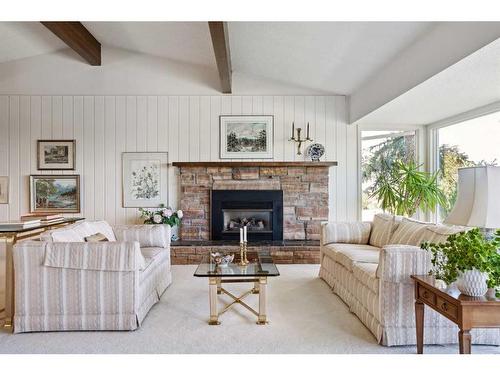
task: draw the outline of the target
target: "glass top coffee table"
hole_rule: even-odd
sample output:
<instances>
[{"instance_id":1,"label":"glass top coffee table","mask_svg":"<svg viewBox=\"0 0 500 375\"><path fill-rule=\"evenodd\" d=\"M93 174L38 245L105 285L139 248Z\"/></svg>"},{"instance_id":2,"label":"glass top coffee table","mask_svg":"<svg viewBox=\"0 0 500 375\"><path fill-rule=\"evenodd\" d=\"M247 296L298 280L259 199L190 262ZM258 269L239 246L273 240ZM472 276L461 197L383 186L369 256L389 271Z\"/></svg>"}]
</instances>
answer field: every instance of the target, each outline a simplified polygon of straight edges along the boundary
<instances>
[{"instance_id":1,"label":"glass top coffee table","mask_svg":"<svg viewBox=\"0 0 500 375\"><path fill-rule=\"evenodd\" d=\"M275 277L280 275L278 269L274 263L269 251L264 250L257 252L247 252L248 265L243 266L239 265L239 254L236 254L234 261L226 266L219 266L214 263L208 253L194 272L194 277L205 277L209 279L210 325L216 325L220 324L219 317L236 304L240 304L255 315L257 316L257 324L267 324L267 277ZM254 283L253 288L238 297L234 295L221 286L225 283ZM242 300L251 294L259 294L259 306L258 312ZM232 298L233 302L225 306L218 312L217 294L225 294Z\"/></svg>"}]
</instances>

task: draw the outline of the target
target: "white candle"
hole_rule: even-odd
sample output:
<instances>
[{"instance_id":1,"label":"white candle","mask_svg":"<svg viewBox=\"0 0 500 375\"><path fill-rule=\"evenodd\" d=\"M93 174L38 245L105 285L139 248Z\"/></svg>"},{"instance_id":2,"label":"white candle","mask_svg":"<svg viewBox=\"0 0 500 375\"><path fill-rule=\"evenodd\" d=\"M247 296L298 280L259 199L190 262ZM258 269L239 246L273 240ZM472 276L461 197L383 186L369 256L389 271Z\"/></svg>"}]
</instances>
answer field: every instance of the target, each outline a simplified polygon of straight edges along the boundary
<instances>
[{"instance_id":1,"label":"white candle","mask_svg":"<svg viewBox=\"0 0 500 375\"><path fill-rule=\"evenodd\" d=\"M240 243L243 243L243 228L240 228Z\"/></svg>"},{"instance_id":2,"label":"white candle","mask_svg":"<svg viewBox=\"0 0 500 375\"><path fill-rule=\"evenodd\" d=\"M245 224L244 229L244 233L243 231L244 239L243 237L244 242L247 242L247 227Z\"/></svg>"}]
</instances>

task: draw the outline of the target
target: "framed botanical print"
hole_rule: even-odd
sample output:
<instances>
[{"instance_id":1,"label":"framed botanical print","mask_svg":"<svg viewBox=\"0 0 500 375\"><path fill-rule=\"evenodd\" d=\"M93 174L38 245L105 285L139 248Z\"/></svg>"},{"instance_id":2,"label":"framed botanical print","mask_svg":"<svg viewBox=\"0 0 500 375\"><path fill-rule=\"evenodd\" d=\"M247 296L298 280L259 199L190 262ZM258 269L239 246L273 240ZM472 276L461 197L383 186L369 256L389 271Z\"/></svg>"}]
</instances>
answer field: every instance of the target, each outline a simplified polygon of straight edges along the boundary
<instances>
[{"instance_id":1,"label":"framed botanical print","mask_svg":"<svg viewBox=\"0 0 500 375\"><path fill-rule=\"evenodd\" d=\"M142 207L149 208L158 207L162 204L167 205L168 195L168 153L158 152L130 152L122 154L122 159L123 169L122 173L123 183L123 207Z\"/></svg>"},{"instance_id":2,"label":"framed botanical print","mask_svg":"<svg viewBox=\"0 0 500 375\"><path fill-rule=\"evenodd\" d=\"M0 204L8 204L9 192L8 193L9 183L9 178L6 176L0 176Z\"/></svg>"},{"instance_id":3,"label":"framed botanical print","mask_svg":"<svg viewBox=\"0 0 500 375\"><path fill-rule=\"evenodd\" d=\"M230 158L253 159L273 159L273 116L226 116L224 115L220 117L220 159Z\"/></svg>"},{"instance_id":4,"label":"framed botanical print","mask_svg":"<svg viewBox=\"0 0 500 375\"><path fill-rule=\"evenodd\" d=\"M75 170L75 140L38 140L37 144L37 148L38 170Z\"/></svg>"},{"instance_id":5,"label":"framed botanical print","mask_svg":"<svg viewBox=\"0 0 500 375\"><path fill-rule=\"evenodd\" d=\"M39 212L48 213L80 213L80 175L30 175L30 211L33 213Z\"/></svg>"}]
</instances>

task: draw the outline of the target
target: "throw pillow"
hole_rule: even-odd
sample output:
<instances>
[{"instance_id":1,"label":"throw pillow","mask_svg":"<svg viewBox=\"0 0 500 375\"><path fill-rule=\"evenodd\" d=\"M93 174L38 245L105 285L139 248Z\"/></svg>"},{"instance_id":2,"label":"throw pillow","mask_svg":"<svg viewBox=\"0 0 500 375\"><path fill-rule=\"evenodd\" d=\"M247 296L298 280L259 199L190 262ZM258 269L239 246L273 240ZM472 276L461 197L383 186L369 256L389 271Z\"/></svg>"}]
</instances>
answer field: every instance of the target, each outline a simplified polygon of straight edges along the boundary
<instances>
[{"instance_id":1,"label":"throw pillow","mask_svg":"<svg viewBox=\"0 0 500 375\"><path fill-rule=\"evenodd\" d=\"M367 222L341 222L332 224L330 223L325 223L322 228L323 242L324 245L331 243L342 243L363 244L367 244L369 239L371 228L371 223Z\"/></svg>"},{"instance_id":2,"label":"throw pillow","mask_svg":"<svg viewBox=\"0 0 500 375\"><path fill-rule=\"evenodd\" d=\"M388 244L394 231L398 225L395 220L394 216L386 214L378 214L374 217L373 221L369 244L380 248Z\"/></svg>"},{"instance_id":3,"label":"throw pillow","mask_svg":"<svg viewBox=\"0 0 500 375\"><path fill-rule=\"evenodd\" d=\"M95 221L93 222L87 222L92 231L91 233L101 233L105 235L108 239L111 242L115 242L116 240L115 234L111 226L105 221Z\"/></svg>"},{"instance_id":4,"label":"throw pillow","mask_svg":"<svg viewBox=\"0 0 500 375\"><path fill-rule=\"evenodd\" d=\"M470 228L459 226L435 225L437 226L431 226L427 227L422 242L441 243L445 242L450 235L465 231Z\"/></svg>"},{"instance_id":5,"label":"throw pillow","mask_svg":"<svg viewBox=\"0 0 500 375\"><path fill-rule=\"evenodd\" d=\"M61 230L56 230L51 233L52 241L55 242L84 242L84 238L78 233L75 230L71 229L59 229Z\"/></svg>"},{"instance_id":6,"label":"throw pillow","mask_svg":"<svg viewBox=\"0 0 500 375\"><path fill-rule=\"evenodd\" d=\"M98 233L85 237L85 242L105 242L109 241L107 237L103 234L101 233Z\"/></svg>"},{"instance_id":7,"label":"throw pillow","mask_svg":"<svg viewBox=\"0 0 500 375\"><path fill-rule=\"evenodd\" d=\"M424 223L404 218L390 239L390 244L396 244L418 246L425 241L425 237L427 228L434 226L433 224Z\"/></svg>"}]
</instances>

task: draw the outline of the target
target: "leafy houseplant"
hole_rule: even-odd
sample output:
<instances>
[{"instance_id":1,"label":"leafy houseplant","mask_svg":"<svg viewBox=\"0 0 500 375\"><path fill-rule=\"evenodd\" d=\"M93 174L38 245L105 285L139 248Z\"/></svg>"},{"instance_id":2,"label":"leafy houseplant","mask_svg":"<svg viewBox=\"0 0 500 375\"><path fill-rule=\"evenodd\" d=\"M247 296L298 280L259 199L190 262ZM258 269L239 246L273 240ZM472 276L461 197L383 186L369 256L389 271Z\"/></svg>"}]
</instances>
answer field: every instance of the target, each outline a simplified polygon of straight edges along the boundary
<instances>
[{"instance_id":1,"label":"leafy houseplant","mask_svg":"<svg viewBox=\"0 0 500 375\"><path fill-rule=\"evenodd\" d=\"M486 284L490 288L496 288L500 286L500 255L497 250L500 246L500 230L497 231L492 240L487 240L477 227L468 231L455 234L449 236L446 242L442 243L424 243L421 247L426 250L430 251L432 256L431 260L433 268L431 273L448 284L452 283L469 271L477 271L487 276Z\"/></svg>"},{"instance_id":2,"label":"leafy houseplant","mask_svg":"<svg viewBox=\"0 0 500 375\"><path fill-rule=\"evenodd\" d=\"M397 160L386 171L378 176L375 182L371 196L376 197L384 211L388 211L396 215L413 216L418 209L435 212L437 205L446 206L447 202L446 196L437 184L438 173L433 174L419 170L420 166L411 161L407 163Z\"/></svg>"},{"instance_id":3,"label":"leafy houseplant","mask_svg":"<svg viewBox=\"0 0 500 375\"><path fill-rule=\"evenodd\" d=\"M180 224L183 214L182 210L174 211L169 207L165 207L162 203L158 209L154 210L148 210L141 208L139 210L142 218L144 218L144 224L167 224L173 227Z\"/></svg>"}]
</instances>

